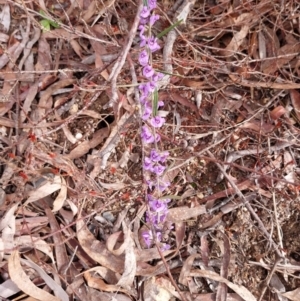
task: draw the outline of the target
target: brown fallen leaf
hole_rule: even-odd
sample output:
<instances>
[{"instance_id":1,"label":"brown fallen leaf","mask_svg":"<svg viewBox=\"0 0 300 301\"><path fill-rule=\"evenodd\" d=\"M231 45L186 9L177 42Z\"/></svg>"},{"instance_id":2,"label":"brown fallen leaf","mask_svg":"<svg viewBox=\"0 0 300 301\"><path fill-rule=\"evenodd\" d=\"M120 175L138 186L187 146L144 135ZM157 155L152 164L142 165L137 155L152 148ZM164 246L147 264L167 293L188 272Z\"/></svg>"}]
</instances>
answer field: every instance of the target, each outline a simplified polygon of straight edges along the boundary
<instances>
[{"instance_id":1,"label":"brown fallen leaf","mask_svg":"<svg viewBox=\"0 0 300 301\"><path fill-rule=\"evenodd\" d=\"M59 176L55 176L53 180L48 180L45 185L42 186L33 191L29 192L29 196L24 205L34 202L47 196L60 189L61 189L62 185L62 178Z\"/></svg>"},{"instance_id":2,"label":"brown fallen leaf","mask_svg":"<svg viewBox=\"0 0 300 301\"><path fill-rule=\"evenodd\" d=\"M97 240L91 233L87 228L83 220L78 220L76 224L77 233L77 237L80 244L86 253L94 260L103 266L108 268L115 272L122 274L124 271L124 255L116 256L109 252L104 243Z\"/></svg>"},{"instance_id":3,"label":"brown fallen leaf","mask_svg":"<svg viewBox=\"0 0 300 301\"><path fill-rule=\"evenodd\" d=\"M56 212L60 210L62 208L67 197L67 185L65 180L62 176L61 178L61 188L59 193L55 199L53 203L53 207L52 212Z\"/></svg>"},{"instance_id":4,"label":"brown fallen leaf","mask_svg":"<svg viewBox=\"0 0 300 301\"><path fill-rule=\"evenodd\" d=\"M261 70L266 74L273 74L274 72L282 67L296 57L300 51L300 43L295 43L297 44L287 44L280 48L278 51L277 57L275 57L271 59L266 60L262 63Z\"/></svg>"},{"instance_id":5,"label":"brown fallen leaf","mask_svg":"<svg viewBox=\"0 0 300 301\"><path fill-rule=\"evenodd\" d=\"M225 284L239 295L245 300L250 301L257 301L257 300L250 291L246 288L244 286L235 284L220 276L216 273L211 271L201 270L194 270L189 273L190 276L195 277L202 277L211 279L216 281L225 283Z\"/></svg>"},{"instance_id":6,"label":"brown fallen leaf","mask_svg":"<svg viewBox=\"0 0 300 301\"><path fill-rule=\"evenodd\" d=\"M187 220L198 216L206 213L206 207L204 206L198 206L191 208L190 208L186 206L181 206L183 207L178 207L169 209L168 212L167 216L167 220L175 223L178 222L186 221Z\"/></svg>"},{"instance_id":7,"label":"brown fallen leaf","mask_svg":"<svg viewBox=\"0 0 300 301\"><path fill-rule=\"evenodd\" d=\"M126 224L124 220L122 223L124 235L125 237L124 241L124 245L126 245L125 254L124 272L123 273L117 284L128 290L131 290L136 273L137 265L136 258L134 250L134 242L132 238L130 229L129 228Z\"/></svg>"},{"instance_id":8,"label":"brown fallen leaf","mask_svg":"<svg viewBox=\"0 0 300 301\"><path fill-rule=\"evenodd\" d=\"M15 284L25 293L30 296L39 300L48 301L61 301L60 299L37 287L34 284L26 274L23 269L20 263L20 258L19 253L16 249L11 255L8 260L8 270L10 277Z\"/></svg>"},{"instance_id":9,"label":"brown fallen leaf","mask_svg":"<svg viewBox=\"0 0 300 301\"><path fill-rule=\"evenodd\" d=\"M300 119L300 93L296 90L290 90L290 96L295 113L298 119L299 121Z\"/></svg>"},{"instance_id":10,"label":"brown fallen leaf","mask_svg":"<svg viewBox=\"0 0 300 301\"><path fill-rule=\"evenodd\" d=\"M300 301L300 288L298 288L294 290L289 292L284 293L280 293L281 296L282 294L282 296L287 298L293 301Z\"/></svg>"},{"instance_id":11,"label":"brown fallen leaf","mask_svg":"<svg viewBox=\"0 0 300 301\"><path fill-rule=\"evenodd\" d=\"M85 280L87 281L87 285L92 288L97 289L101 291L110 292L116 292L120 291L121 292L128 293L128 291L121 288L117 285L113 285L107 284L101 279L96 277L94 277L89 273L91 272L85 272L84 275Z\"/></svg>"}]
</instances>

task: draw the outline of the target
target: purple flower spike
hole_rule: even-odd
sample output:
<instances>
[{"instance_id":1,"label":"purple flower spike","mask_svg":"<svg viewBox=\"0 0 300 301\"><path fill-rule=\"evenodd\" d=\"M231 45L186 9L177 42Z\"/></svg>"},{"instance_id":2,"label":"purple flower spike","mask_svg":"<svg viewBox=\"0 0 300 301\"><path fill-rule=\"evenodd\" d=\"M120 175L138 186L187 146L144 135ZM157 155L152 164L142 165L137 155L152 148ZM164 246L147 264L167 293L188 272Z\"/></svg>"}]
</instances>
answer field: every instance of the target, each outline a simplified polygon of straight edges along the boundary
<instances>
[{"instance_id":1,"label":"purple flower spike","mask_svg":"<svg viewBox=\"0 0 300 301\"><path fill-rule=\"evenodd\" d=\"M160 128L165 122L165 118L158 116L153 117L150 121L151 125L156 128Z\"/></svg>"},{"instance_id":2,"label":"purple flower spike","mask_svg":"<svg viewBox=\"0 0 300 301\"><path fill-rule=\"evenodd\" d=\"M157 6L157 0L148 0L148 5L150 10L152 10L156 8Z\"/></svg>"},{"instance_id":3,"label":"purple flower spike","mask_svg":"<svg viewBox=\"0 0 300 301\"><path fill-rule=\"evenodd\" d=\"M152 53L153 52L154 52L160 49L160 47L157 42L157 38L151 37L147 40L147 42L148 46Z\"/></svg>"},{"instance_id":4,"label":"purple flower spike","mask_svg":"<svg viewBox=\"0 0 300 301\"><path fill-rule=\"evenodd\" d=\"M144 6L140 14L141 18L145 18L149 17L150 13L150 8L149 8L146 6Z\"/></svg>"},{"instance_id":5,"label":"purple flower spike","mask_svg":"<svg viewBox=\"0 0 300 301\"><path fill-rule=\"evenodd\" d=\"M159 15L152 15L150 18L149 24L151 25L149 26L153 26L156 21L159 20L160 16L159 18Z\"/></svg>"},{"instance_id":6,"label":"purple flower spike","mask_svg":"<svg viewBox=\"0 0 300 301\"><path fill-rule=\"evenodd\" d=\"M158 163L159 164L157 164L154 166L152 171L157 175L159 176L162 175L165 169L165 166L162 165Z\"/></svg>"},{"instance_id":7,"label":"purple flower spike","mask_svg":"<svg viewBox=\"0 0 300 301\"><path fill-rule=\"evenodd\" d=\"M154 73L154 71L152 67L153 66L147 65L143 68L143 76L147 78L151 78Z\"/></svg>"},{"instance_id":8,"label":"purple flower spike","mask_svg":"<svg viewBox=\"0 0 300 301\"><path fill-rule=\"evenodd\" d=\"M148 64L149 58L148 54L146 50L143 50L139 55L139 63L143 66L149 65Z\"/></svg>"}]
</instances>

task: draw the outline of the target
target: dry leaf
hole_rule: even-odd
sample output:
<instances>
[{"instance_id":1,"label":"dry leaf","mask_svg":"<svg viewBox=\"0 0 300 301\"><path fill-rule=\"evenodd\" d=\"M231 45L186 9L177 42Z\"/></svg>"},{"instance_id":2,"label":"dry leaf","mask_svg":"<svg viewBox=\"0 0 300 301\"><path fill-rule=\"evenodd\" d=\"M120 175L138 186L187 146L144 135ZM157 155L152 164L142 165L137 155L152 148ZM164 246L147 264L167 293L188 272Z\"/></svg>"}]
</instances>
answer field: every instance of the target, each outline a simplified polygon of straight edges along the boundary
<instances>
[{"instance_id":1,"label":"dry leaf","mask_svg":"<svg viewBox=\"0 0 300 301\"><path fill-rule=\"evenodd\" d=\"M283 115L286 113L286 109L282 106L278 106L276 107L270 112L270 116L273 120L277 120L278 119Z\"/></svg>"},{"instance_id":2,"label":"dry leaf","mask_svg":"<svg viewBox=\"0 0 300 301\"><path fill-rule=\"evenodd\" d=\"M0 24L1 24L4 31L7 32L9 31L11 21L10 12L10 8L9 4L7 4L2 7L2 10L0 14Z\"/></svg>"},{"instance_id":3,"label":"dry leaf","mask_svg":"<svg viewBox=\"0 0 300 301\"><path fill-rule=\"evenodd\" d=\"M118 286L119 285L126 289L130 290L131 287L133 283L136 272L137 267L136 266L136 258L134 250L134 242L132 238L130 229L128 227L125 222L123 220L122 224L125 237L124 241L124 245L126 245L125 254L124 272L118 282Z\"/></svg>"},{"instance_id":4,"label":"dry leaf","mask_svg":"<svg viewBox=\"0 0 300 301\"><path fill-rule=\"evenodd\" d=\"M52 181L48 180L46 184L34 190L29 193L29 197L26 201L24 205L26 205L32 202L34 202L47 196L60 189L61 189L62 185L62 179L60 176L56 175Z\"/></svg>"},{"instance_id":5,"label":"dry leaf","mask_svg":"<svg viewBox=\"0 0 300 301\"><path fill-rule=\"evenodd\" d=\"M284 297L285 297L293 301L300 301L300 288L298 288L292 291L280 294L281 295Z\"/></svg>"},{"instance_id":6,"label":"dry leaf","mask_svg":"<svg viewBox=\"0 0 300 301\"><path fill-rule=\"evenodd\" d=\"M300 119L300 93L296 90L291 90L290 93L291 100L294 108L295 113L299 121Z\"/></svg>"},{"instance_id":7,"label":"dry leaf","mask_svg":"<svg viewBox=\"0 0 300 301\"><path fill-rule=\"evenodd\" d=\"M65 179L62 176L61 178L61 187L60 191L55 200L53 204L53 207L52 212L56 212L60 210L63 206L67 196L67 188Z\"/></svg>"},{"instance_id":8,"label":"dry leaf","mask_svg":"<svg viewBox=\"0 0 300 301\"><path fill-rule=\"evenodd\" d=\"M0 297L5 298L7 298L19 292L20 290L16 285L11 279L9 279L0 284Z\"/></svg>"},{"instance_id":9,"label":"dry leaf","mask_svg":"<svg viewBox=\"0 0 300 301\"><path fill-rule=\"evenodd\" d=\"M225 284L239 295L245 300L250 301L257 301L256 299L249 290L244 287L245 286L235 284L220 276L216 273L211 271L201 270L194 270L189 273L190 276L195 277L202 277L211 279L216 281L225 283Z\"/></svg>"},{"instance_id":10,"label":"dry leaf","mask_svg":"<svg viewBox=\"0 0 300 301\"><path fill-rule=\"evenodd\" d=\"M103 266L113 271L121 274L124 270L124 256L116 256L110 253L103 242L98 241L90 232L87 228L83 220L79 220L76 224L77 233L77 237L80 244L86 253L94 260Z\"/></svg>"},{"instance_id":11,"label":"dry leaf","mask_svg":"<svg viewBox=\"0 0 300 301\"><path fill-rule=\"evenodd\" d=\"M181 206L183 207L178 207L169 209L168 212L167 216L167 220L175 223L178 222L185 221L189 219L194 218L202 214L205 214L206 212L206 207L204 206L199 206L191 208L190 208L186 206Z\"/></svg>"},{"instance_id":12,"label":"dry leaf","mask_svg":"<svg viewBox=\"0 0 300 301\"><path fill-rule=\"evenodd\" d=\"M55 263L55 262L52 250L51 248L46 241L43 240L29 235L22 235L24 236L17 237L14 242L15 247L16 246L23 247L29 247L37 249L44 253L50 257L53 263Z\"/></svg>"},{"instance_id":13,"label":"dry leaf","mask_svg":"<svg viewBox=\"0 0 300 301\"><path fill-rule=\"evenodd\" d=\"M37 287L34 284L26 274L22 268L21 264L20 263L20 257L18 252L16 249L11 255L8 260L8 269L11 280L19 287L21 291L22 291L28 295L42 301L60 301L60 299Z\"/></svg>"},{"instance_id":14,"label":"dry leaf","mask_svg":"<svg viewBox=\"0 0 300 301\"><path fill-rule=\"evenodd\" d=\"M163 287L162 287L156 283L156 279L157 278L153 277L151 278L145 282L144 289L144 301L169 301L172 296L172 295L168 290Z\"/></svg>"},{"instance_id":15,"label":"dry leaf","mask_svg":"<svg viewBox=\"0 0 300 301\"><path fill-rule=\"evenodd\" d=\"M33 262L29 260L27 260L21 259L21 262L32 268L38 272L38 273L45 282L51 289L54 292L55 296L59 298L59 300L64 301L68 301L69 299L68 295L67 294L62 288L62 287L55 282L43 269Z\"/></svg>"}]
</instances>

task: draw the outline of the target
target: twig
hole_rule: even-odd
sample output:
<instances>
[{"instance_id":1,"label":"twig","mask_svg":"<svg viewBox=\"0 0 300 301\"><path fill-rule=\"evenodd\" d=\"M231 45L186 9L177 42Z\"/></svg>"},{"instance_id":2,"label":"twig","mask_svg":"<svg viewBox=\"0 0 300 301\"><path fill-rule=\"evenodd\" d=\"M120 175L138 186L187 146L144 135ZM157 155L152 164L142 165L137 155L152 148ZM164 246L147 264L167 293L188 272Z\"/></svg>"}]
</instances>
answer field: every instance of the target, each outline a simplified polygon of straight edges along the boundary
<instances>
[{"instance_id":1,"label":"twig","mask_svg":"<svg viewBox=\"0 0 300 301\"><path fill-rule=\"evenodd\" d=\"M108 80L111 81L112 93L112 98L104 108L107 107L112 106L115 101L117 101L118 97L117 86L117 79L120 72L125 62L127 56L132 44L134 38L136 34L137 30L140 20L140 14L142 10L143 6L143 1L139 0L139 4L137 12L132 26L130 31L128 35L128 41L126 45L124 46L122 51L113 68Z\"/></svg>"},{"instance_id":2,"label":"twig","mask_svg":"<svg viewBox=\"0 0 300 301\"><path fill-rule=\"evenodd\" d=\"M240 190L226 172L224 168L218 163L214 162L220 170L233 188L234 188L236 193L244 203L245 206L252 216L257 222L260 228L264 235L268 238L270 242L273 246L277 255L279 258L283 258L284 256L279 250L277 245L273 240L270 234L269 234L261 220L255 212L251 206L246 200L244 196ZM209 151L207 151L209 157L214 158L213 154Z\"/></svg>"},{"instance_id":3,"label":"twig","mask_svg":"<svg viewBox=\"0 0 300 301\"><path fill-rule=\"evenodd\" d=\"M273 275L276 270L277 265L278 265L282 258L280 257L278 257L272 267L271 271L270 271L268 276L264 282L264 284L259 298L258 301L261 301L262 300L265 293L267 289Z\"/></svg>"}]
</instances>

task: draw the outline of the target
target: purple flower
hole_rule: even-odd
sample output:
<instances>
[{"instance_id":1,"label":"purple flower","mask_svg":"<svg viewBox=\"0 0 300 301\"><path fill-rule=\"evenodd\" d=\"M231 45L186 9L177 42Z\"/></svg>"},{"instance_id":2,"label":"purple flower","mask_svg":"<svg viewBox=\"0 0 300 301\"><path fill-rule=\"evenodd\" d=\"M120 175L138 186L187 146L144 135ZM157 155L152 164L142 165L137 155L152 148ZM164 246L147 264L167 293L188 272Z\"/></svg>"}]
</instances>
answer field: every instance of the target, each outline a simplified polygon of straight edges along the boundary
<instances>
[{"instance_id":1,"label":"purple flower","mask_svg":"<svg viewBox=\"0 0 300 301\"><path fill-rule=\"evenodd\" d=\"M156 138L156 137L153 136L153 135L147 126L143 126L142 128L141 137L144 143L148 143L149 144L154 142Z\"/></svg>"},{"instance_id":2,"label":"purple flower","mask_svg":"<svg viewBox=\"0 0 300 301\"><path fill-rule=\"evenodd\" d=\"M155 165L152 170L155 174L159 176L162 175L165 169L165 166L162 165L158 163L158 164Z\"/></svg>"},{"instance_id":3,"label":"purple flower","mask_svg":"<svg viewBox=\"0 0 300 301\"><path fill-rule=\"evenodd\" d=\"M142 18L146 18L149 17L150 13L150 9L152 9L147 7L147 6L144 6L140 14L140 15Z\"/></svg>"},{"instance_id":4,"label":"purple flower","mask_svg":"<svg viewBox=\"0 0 300 301\"><path fill-rule=\"evenodd\" d=\"M148 24L149 20L149 18L145 18L141 17L140 19L140 23L141 25L145 25Z\"/></svg>"},{"instance_id":5,"label":"purple flower","mask_svg":"<svg viewBox=\"0 0 300 301\"><path fill-rule=\"evenodd\" d=\"M155 212L160 212L165 213L167 211L167 207L166 203L161 200L157 199L153 199L155 200L149 201L149 203L150 209L154 211Z\"/></svg>"},{"instance_id":6,"label":"purple flower","mask_svg":"<svg viewBox=\"0 0 300 301\"><path fill-rule=\"evenodd\" d=\"M160 107L164 106L164 102L162 101L158 101L158 107Z\"/></svg>"},{"instance_id":7,"label":"purple flower","mask_svg":"<svg viewBox=\"0 0 300 301\"><path fill-rule=\"evenodd\" d=\"M162 252L169 250L171 247L169 244L164 243L164 245L163 243L160 249Z\"/></svg>"},{"instance_id":8,"label":"purple flower","mask_svg":"<svg viewBox=\"0 0 300 301\"><path fill-rule=\"evenodd\" d=\"M159 184L157 186L158 190L162 192L165 190L170 186L170 182L163 182L159 181Z\"/></svg>"},{"instance_id":9,"label":"purple flower","mask_svg":"<svg viewBox=\"0 0 300 301\"><path fill-rule=\"evenodd\" d=\"M154 15L156 14L152 15L150 18L150 21L149 22L150 26L153 26L156 21L159 20L160 16L159 18L159 15Z\"/></svg>"},{"instance_id":10,"label":"purple flower","mask_svg":"<svg viewBox=\"0 0 300 301\"><path fill-rule=\"evenodd\" d=\"M154 52L160 49L160 47L157 42L157 38L151 37L147 39L147 43L149 48L151 51L152 52Z\"/></svg>"},{"instance_id":11,"label":"purple flower","mask_svg":"<svg viewBox=\"0 0 300 301\"><path fill-rule=\"evenodd\" d=\"M157 6L157 0L148 0L148 6L150 10L152 10L156 8Z\"/></svg>"},{"instance_id":12,"label":"purple flower","mask_svg":"<svg viewBox=\"0 0 300 301\"><path fill-rule=\"evenodd\" d=\"M169 156L169 152L167 151L163 152L160 154L160 160L163 164Z\"/></svg>"},{"instance_id":13,"label":"purple flower","mask_svg":"<svg viewBox=\"0 0 300 301\"><path fill-rule=\"evenodd\" d=\"M155 141L158 142L162 139L161 138L159 134L157 132L155 135Z\"/></svg>"},{"instance_id":14,"label":"purple flower","mask_svg":"<svg viewBox=\"0 0 300 301\"><path fill-rule=\"evenodd\" d=\"M152 126L156 128L160 128L165 122L165 118L158 116L154 116L156 117L151 118L150 122Z\"/></svg>"},{"instance_id":15,"label":"purple flower","mask_svg":"<svg viewBox=\"0 0 300 301\"><path fill-rule=\"evenodd\" d=\"M148 231L144 231L142 234L142 236L148 248L151 246L153 238L152 231L146 230Z\"/></svg>"},{"instance_id":16,"label":"purple flower","mask_svg":"<svg viewBox=\"0 0 300 301\"><path fill-rule=\"evenodd\" d=\"M141 39L146 39L145 35L144 34L145 30L145 26L144 25L140 25L139 28L140 32L139 35Z\"/></svg>"},{"instance_id":17,"label":"purple flower","mask_svg":"<svg viewBox=\"0 0 300 301\"><path fill-rule=\"evenodd\" d=\"M144 47L147 43L147 39L145 36L141 37L140 46L140 47Z\"/></svg>"},{"instance_id":18,"label":"purple flower","mask_svg":"<svg viewBox=\"0 0 300 301\"><path fill-rule=\"evenodd\" d=\"M143 165L144 170L152 170L153 166L153 164L150 158L149 157L145 157Z\"/></svg>"},{"instance_id":19,"label":"purple flower","mask_svg":"<svg viewBox=\"0 0 300 301\"><path fill-rule=\"evenodd\" d=\"M144 106L142 118L144 120L148 120L150 118L152 111L151 107L147 106Z\"/></svg>"},{"instance_id":20,"label":"purple flower","mask_svg":"<svg viewBox=\"0 0 300 301\"><path fill-rule=\"evenodd\" d=\"M153 66L147 65L143 68L143 76L147 78L151 78L154 73L154 71L152 67Z\"/></svg>"},{"instance_id":21,"label":"purple flower","mask_svg":"<svg viewBox=\"0 0 300 301\"><path fill-rule=\"evenodd\" d=\"M150 157L152 161L156 162L160 161L160 154L155 150L157 149L152 149L150 153Z\"/></svg>"},{"instance_id":22,"label":"purple flower","mask_svg":"<svg viewBox=\"0 0 300 301\"><path fill-rule=\"evenodd\" d=\"M149 88L147 84L142 83L142 84L139 85L139 89L142 95L142 96L147 97L149 94L150 93Z\"/></svg>"},{"instance_id":23,"label":"purple flower","mask_svg":"<svg viewBox=\"0 0 300 301\"><path fill-rule=\"evenodd\" d=\"M143 93L140 97L140 103L143 105L145 105L148 99L149 98L145 95Z\"/></svg>"},{"instance_id":24,"label":"purple flower","mask_svg":"<svg viewBox=\"0 0 300 301\"><path fill-rule=\"evenodd\" d=\"M149 58L148 54L146 50L143 50L139 55L139 63L143 66L148 65Z\"/></svg>"},{"instance_id":25,"label":"purple flower","mask_svg":"<svg viewBox=\"0 0 300 301\"><path fill-rule=\"evenodd\" d=\"M156 82L151 81L147 83L148 87L148 88L151 93L154 92L157 87L157 86Z\"/></svg>"},{"instance_id":26,"label":"purple flower","mask_svg":"<svg viewBox=\"0 0 300 301\"><path fill-rule=\"evenodd\" d=\"M155 82L159 82L157 81L161 80L164 76L165 75L159 72L157 72L152 76L152 80Z\"/></svg>"}]
</instances>

